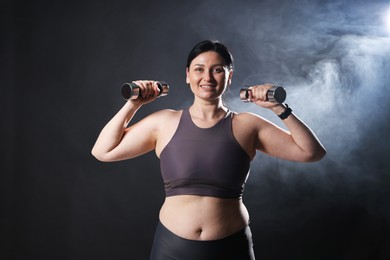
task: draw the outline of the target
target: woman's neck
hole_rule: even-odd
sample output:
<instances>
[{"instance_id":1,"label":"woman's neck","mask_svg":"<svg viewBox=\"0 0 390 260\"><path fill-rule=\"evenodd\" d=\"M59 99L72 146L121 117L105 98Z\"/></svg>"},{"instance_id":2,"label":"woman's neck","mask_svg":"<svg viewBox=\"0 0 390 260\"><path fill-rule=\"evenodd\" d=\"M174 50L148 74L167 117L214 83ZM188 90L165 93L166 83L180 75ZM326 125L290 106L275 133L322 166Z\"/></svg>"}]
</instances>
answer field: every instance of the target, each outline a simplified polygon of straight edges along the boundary
<instances>
[{"instance_id":1,"label":"woman's neck","mask_svg":"<svg viewBox=\"0 0 390 260\"><path fill-rule=\"evenodd\" d=\"M217 102L214 102L198 101L196 99L190 108L190 112L192 116L202 119L207 120L218 119L224 116L228 110L222 103L222 100L218 100Z\"/></svg>"}]
</instances>

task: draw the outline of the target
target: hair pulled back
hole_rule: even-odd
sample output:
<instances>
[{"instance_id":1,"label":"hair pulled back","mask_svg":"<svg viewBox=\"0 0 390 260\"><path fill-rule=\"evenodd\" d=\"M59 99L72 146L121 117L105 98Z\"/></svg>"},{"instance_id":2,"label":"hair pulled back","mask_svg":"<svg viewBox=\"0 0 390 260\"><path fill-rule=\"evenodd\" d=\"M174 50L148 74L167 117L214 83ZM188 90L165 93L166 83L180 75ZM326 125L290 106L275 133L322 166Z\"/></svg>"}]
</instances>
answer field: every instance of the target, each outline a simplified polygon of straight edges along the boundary
<instances>
[{"instance_id":1,"label":"hair pulled back","mask_svg":"<svg viewBox=\"0 0 390 260\"><path fill-rule=\"evenodd\" d=\"M186 67L189 68L192 61L194 59L199 55L205 52L209 51L213 51L217 53L224 59L226 64L229 68L229 69L233 69L233 57L231 53L230 53L225 45L216 40L205 40L195 45L188 55Z\"/></svg>"}]
</instances>

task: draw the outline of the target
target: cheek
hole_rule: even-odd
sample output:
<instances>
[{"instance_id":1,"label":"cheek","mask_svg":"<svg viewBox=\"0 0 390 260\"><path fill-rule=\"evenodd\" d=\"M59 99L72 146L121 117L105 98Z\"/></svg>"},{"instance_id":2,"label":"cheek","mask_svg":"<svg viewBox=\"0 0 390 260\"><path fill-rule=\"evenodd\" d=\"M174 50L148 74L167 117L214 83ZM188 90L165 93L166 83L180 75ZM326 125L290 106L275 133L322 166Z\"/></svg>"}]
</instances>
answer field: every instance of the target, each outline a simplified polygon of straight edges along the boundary
<instances>
[{"instance_id":1,"label":"cheek","mask_svg":"<svg viewBox=\"0 0 390 260\"><path fill-rule=\"evenodd\" d=\"M215 77L218 81L223 82L227 82L228 78L228 76L224 74L220 74Z\"/></svg>"},{"instance_id":2,"label":"cheek","mask_svg":"<svg viewBox=\"0 0 390 260\"><path fill-rule=\"evenodd\" d=\"M194 81L195 81L193 77L187 76L186 81L187 84L192 85L190 84L194 83Z\"/></svg>"},{"instance_id":3,"label":"cheek","mask_svg":"<svg viewBox=\"0 0 390 260\"><path fill-rule=\"evenodd\" d=\"M187 77L188 81L191 82L195 82L201 79L201 78L200 76L193 73L192 74L188 74Z\"/></svg>"}]
</instances>

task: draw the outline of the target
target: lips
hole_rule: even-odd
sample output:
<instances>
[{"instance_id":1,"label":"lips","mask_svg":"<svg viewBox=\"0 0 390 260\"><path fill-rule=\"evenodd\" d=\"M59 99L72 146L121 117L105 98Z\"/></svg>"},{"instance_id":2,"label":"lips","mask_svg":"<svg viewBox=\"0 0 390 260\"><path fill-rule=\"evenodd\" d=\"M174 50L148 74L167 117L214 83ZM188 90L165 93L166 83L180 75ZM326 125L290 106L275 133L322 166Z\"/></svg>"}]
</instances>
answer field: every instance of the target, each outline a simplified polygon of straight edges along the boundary
<instances>
[{"instance_id":1,"label":"lips","mask_svg":"<svg viewBox=\"0 0 390 260\"><path fill-rule=\"evenodd\" d=\"M203 89L212 89L216 87L215 85L201 85L199 86Z\"/></svg>"}]
</instances>

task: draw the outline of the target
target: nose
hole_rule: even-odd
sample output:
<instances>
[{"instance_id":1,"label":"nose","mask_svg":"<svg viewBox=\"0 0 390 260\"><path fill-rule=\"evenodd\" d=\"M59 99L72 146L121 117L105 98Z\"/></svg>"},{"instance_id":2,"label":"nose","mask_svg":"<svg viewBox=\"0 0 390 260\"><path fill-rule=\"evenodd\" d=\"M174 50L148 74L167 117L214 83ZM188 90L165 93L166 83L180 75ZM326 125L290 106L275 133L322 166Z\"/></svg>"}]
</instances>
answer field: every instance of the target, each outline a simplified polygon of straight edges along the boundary
<instances>
[{"instance_id":1,"label":"nose","mask_svg":"<svg viewBox=\"0 0 390 260\"><path fill-rule=\"evenodd\" d=\"M208 70L206 70L204 74L203 78L205 81L210 82L214 80L214 79L212 71Z\"/></svg>"}]
</instances>

